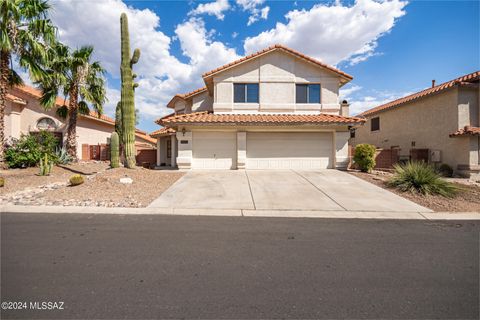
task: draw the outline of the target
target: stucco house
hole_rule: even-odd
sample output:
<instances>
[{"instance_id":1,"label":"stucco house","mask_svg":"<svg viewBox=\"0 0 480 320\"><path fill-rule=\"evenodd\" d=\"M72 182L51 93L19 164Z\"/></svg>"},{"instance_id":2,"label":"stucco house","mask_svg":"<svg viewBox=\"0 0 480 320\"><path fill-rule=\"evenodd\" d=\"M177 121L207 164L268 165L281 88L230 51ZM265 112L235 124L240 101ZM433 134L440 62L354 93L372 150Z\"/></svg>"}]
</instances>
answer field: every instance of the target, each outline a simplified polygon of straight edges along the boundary
<instances>
[{"instance_id":1,"label":"stucco house","mask_svg":"<svg viewBox=\"0 0 480 320\"><path fill-rule=\"evenodd\" d=\"M359 118L348 116L348 103L340 103L338 96L339 88L353 79L351 75L282 45L275 45L203 74L204 87L189 93L175 95L167 105L174 112L156 121L162 128L150 135L157 138L157 165L177 166L181 169L301 169L346 168L348 161L348 142L350 126L364 122Z\"/></svg>"},{"instance_id":2,"label":"stucco house","mask_svg":"<svg viewBox=\"0 0 480 320\"><path fill-rule=\"evenodd\" d=\"M29 86L19 86L8 89L7 100L5 111L5 137L7 141L11 138L18 138L23 134L38 132L40 130L48 130L53 132L63 144L66 138L66 129L67 125L66 120L59 117L56 113L56 108L46 111L40 104L39 99L41 96L41 90ZM94 111L87 115L79 115L77 122L77 158L86 160L85 149L81 146L90 145L107 145L115 126L115 120L105 115L98 116ZM137 149L154 149L156 145L156 140L143 131L136 129L136 143ZM69 102L57 97L57 106L59 107Z\"/></svg>"},{"instance_id":3,"label":"stucco house","mask_svg":"<svg viewBox=\"0 0 480 320\"><path fill-rule=\"evenodd\" d=\"M366 111L359 115L367 120L365 124L356 128L350 144L355 145L362 143L368 143L384 149L397 148L401 159L409 159L414 151L424 151L425 160L435 164L445 163L449 165L459 174L467 176L480 176L480 114L479 107L480 103L479 86L480 70L441 84L436 86L433 80L430 88L376 107Z\"/></svg>"}]
</instances>

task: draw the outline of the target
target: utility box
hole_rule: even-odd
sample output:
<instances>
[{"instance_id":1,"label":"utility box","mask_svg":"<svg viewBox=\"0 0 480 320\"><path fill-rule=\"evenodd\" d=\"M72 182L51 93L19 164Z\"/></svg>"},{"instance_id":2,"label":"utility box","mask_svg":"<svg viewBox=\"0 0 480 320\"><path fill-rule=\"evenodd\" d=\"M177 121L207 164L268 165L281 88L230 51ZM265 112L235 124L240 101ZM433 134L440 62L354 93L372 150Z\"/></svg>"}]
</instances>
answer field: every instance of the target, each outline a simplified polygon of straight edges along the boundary
<instances>
[{"instance_id":1,"label":"utility box","mask_svg":"<svg viewBox=\"0 0 480 320\"><path fill-rule=\"evenodd\" d=\"M441 162L441 150L431 150L430 153L430 161L433 162Z\"/></svg>"}]
</instances>

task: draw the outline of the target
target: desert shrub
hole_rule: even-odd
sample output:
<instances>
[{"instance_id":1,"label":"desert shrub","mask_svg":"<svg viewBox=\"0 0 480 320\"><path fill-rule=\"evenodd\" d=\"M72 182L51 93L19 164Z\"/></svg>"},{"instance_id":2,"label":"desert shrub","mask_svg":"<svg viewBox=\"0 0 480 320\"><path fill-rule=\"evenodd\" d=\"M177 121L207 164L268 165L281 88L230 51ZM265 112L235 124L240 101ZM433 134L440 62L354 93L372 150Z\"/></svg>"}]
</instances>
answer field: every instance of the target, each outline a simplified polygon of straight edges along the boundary
<instances>
[{"instance_id":1,"label":"desert shrub","mask_svg":"<svg viewBox=\"0 0 480 320\"><path fill-rule=\"evenodd\" d=\"M72 156L69 155L65 147L59 148L61 147L57 147L55 152L57 160L57 163L62 164L67 164L73 161L74 160Z\"/></svg>"},{"instance_id":2,"label":"desert shrub","mask_svg":"<svg viewBox=\"0 0 480 320\"><path fill-rule=\"evenodd\" d=\"M58 139L50 132L46 131L42 131L37 134L22 135L19 139L13 139L10 145L5 149L5 160L9 168L22 168L36 166L45 155L45 153L52 162L56 163L57 157L55 153L55 149L58 143Z\"/></svg>"},{"instance_id":3,"label":"desert shrub","mask_svg":"<svg viewBox=\"0 0 480 320\"><path fill-rule=\"evenodd\" d=\"M438 169L439 174L445 177L452 177L453 175L453 168L447 164L445 163L442 163Z\"/></svg>"},{"instance_id":4,"label":"desert shrub","mask_svg":"<svg viewBox=\"0 0 480 320\"><path fill-rule=\"evenodd\" d=\"M360 144L355 147L354 161L359 167L362 172L370 172L375 166L375 154L376 150L375 146L368 144Z\"/></svg>"},{"instance_id":5,"label":"desert shrub","mask_svg":"<svg viewBox=\"0 0 480 320\"><path fill-rule=\"evenodd\" d=\"M69 180L71 185L74 186L76 186L84 183L84 179L82 175L78 174L74 174L76 175L71 176Z\"/></svg>"},{"instance_id":6,"label":"desert shrub","mask_svg":"<svg viewBox=\"0 0 480 320\"><path fill-rule=\"evenodd\" d=\"M424 195L431 194L438 194L447 197L453 197L459 189L455 185L441 178L438 173L436 173L433 167L423 162L409 162L402 165L398 164L394 166L395 170L393 177L388 182L389 185L397 188L403 191L417 192Z\"/></svg>"},{"instance_id":7,"label":"desert shrub","mask_svg":"<svg viewBox=\"0 0 480 320\"><path fill-rule=\"evenodd\" d=\"M4 187L5 181L6 180L2 177L0 177L0 187Z\"/></svg>"}]
</instances>

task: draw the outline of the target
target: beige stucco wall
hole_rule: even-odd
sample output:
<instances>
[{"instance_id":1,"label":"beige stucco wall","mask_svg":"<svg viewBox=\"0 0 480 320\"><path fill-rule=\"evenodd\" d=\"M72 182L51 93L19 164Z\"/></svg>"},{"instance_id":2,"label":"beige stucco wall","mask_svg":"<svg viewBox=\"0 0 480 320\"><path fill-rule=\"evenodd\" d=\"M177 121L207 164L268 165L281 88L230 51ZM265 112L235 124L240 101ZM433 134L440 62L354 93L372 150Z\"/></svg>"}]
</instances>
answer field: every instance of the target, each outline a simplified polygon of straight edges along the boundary
<instances>
[{"instance_id":1,"label":"beige stucco wall","mask_svg":"<svg viewBox=\"0 0 480 320\"><path fill-rule=\"evenodd\" d=\"M340 82L339 76L331 72L280 51L275 51L222 72L213 78L214 88L214 99L213 108L216 113L227 112L287 112L318 113L324 109L338 113L339 106L338 93ZM321 83L321 104L295 104L295 83ZM259 103L249 103L233 104L233 83L259 83Z\"/></svg>"},{"instance_id":2,"label":"beige stucco wall","mask_svg":"<svg viewBox=\"0 0 480 320\"><path fill-rule=\"evenodd\" d=\"M448 135L469 124L470 119L478 122L478 91L460 89L455 87L434 95L423 98L384 112L369 116L365 124L356 129L355 138L350 141L353 146L362 143L369 143L381 148L390 148L396 146L400 147L400 155L408 157L411 148L427 148L431 150L441 150L441 162L446 163L456 169L458 165L478 164L478 144L470 141L469 137L450 138ZM380 117L380 130L371 132L371 117ZM414 140L415 146L411 147ZM477 122L472 122L474 126Z\"/></svg>"}]
</instances>

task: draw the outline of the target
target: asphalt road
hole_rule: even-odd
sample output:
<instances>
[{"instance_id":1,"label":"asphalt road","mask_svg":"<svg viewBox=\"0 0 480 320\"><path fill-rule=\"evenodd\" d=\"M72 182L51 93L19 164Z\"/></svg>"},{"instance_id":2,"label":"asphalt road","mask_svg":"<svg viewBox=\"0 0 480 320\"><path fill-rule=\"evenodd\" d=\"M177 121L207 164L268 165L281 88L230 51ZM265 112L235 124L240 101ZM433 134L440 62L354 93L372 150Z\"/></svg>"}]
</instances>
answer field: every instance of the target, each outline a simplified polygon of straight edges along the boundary
<instances>
[{"instance_id":1,"label":"asphalt road","mask_svg":"<svg viewBox=\"0 0 480 320\"><path fill-rule=\"evenodd\" d=\"M17 302L64 302L64 310L21 310L1 310L1 318L88 319L237 318L338 318L479 319L479 222L470 221L452 222L253 218L237 217L203 217L115 215L1 214L1 301Z\"/></svg>"}]
</instances>

